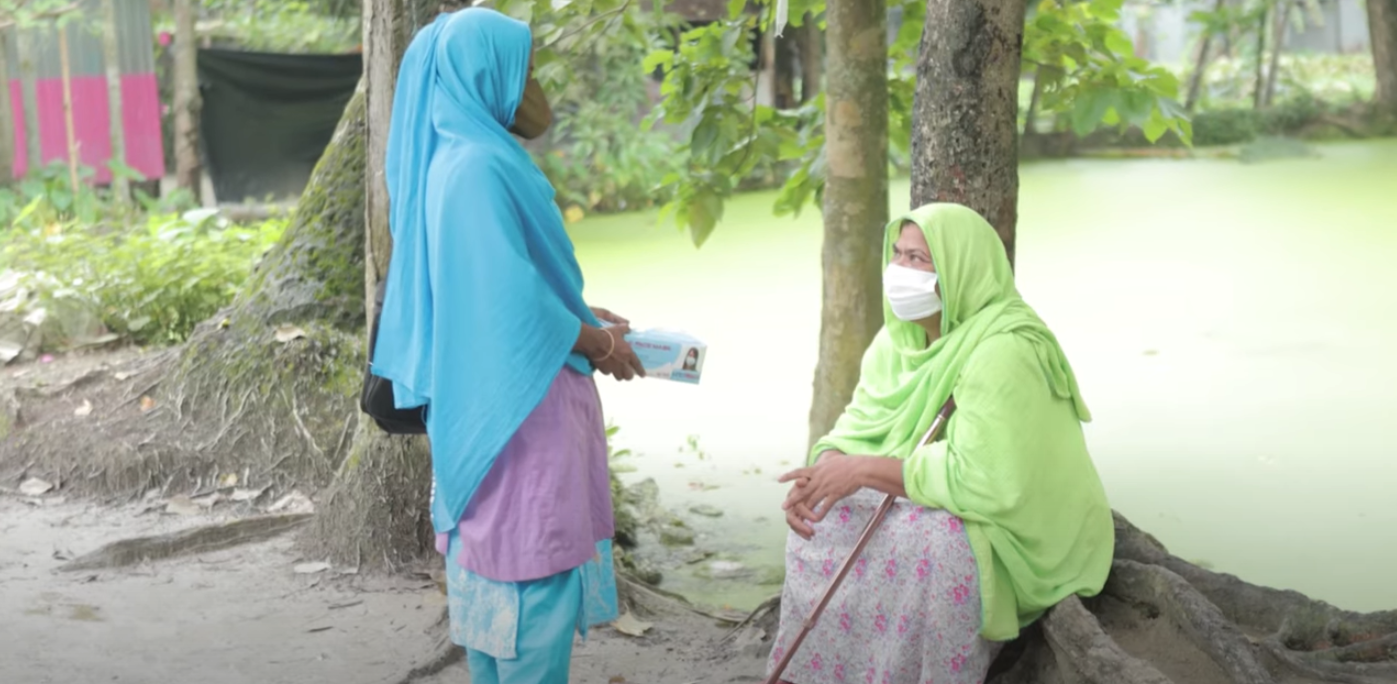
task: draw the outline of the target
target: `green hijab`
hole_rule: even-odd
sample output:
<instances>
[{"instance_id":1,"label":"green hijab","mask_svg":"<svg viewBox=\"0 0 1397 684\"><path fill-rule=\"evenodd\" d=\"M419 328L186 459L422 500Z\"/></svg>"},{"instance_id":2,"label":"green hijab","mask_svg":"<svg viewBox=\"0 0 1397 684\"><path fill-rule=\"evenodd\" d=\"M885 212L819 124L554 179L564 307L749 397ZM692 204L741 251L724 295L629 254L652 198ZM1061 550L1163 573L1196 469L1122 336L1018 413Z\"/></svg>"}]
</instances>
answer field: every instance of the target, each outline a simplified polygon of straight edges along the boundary
<instances>
[{"instance_id":1,"label":"green hijab","mask_svg":"<svg viewBox=\"0 0 1397 684\"><path fill-rule=\"evenodd\" d=\"M810 458L830 449L847 454L904 458L904 486L914 503L947 510L963 520L979 567L983 614L982 635L1004 641L1070 594L1095 595L1105 583L1114 546L1110 508L1085 444L1080 423L1091 420L1073 372L1054 335L1018 293L1003 245L990 224L973 210L957 204L935 202L889 222L884 237L884 264L889 263L903 223L911 221L923 230L936 268L943 302L941 337L930 345L921 326L897 319L884 298L885 325L864 356L860 381L853 398L829 435L817 442ZM953 391L958 404L942 441L919 449L918 442Z\"/></svg>"}]
</instances>

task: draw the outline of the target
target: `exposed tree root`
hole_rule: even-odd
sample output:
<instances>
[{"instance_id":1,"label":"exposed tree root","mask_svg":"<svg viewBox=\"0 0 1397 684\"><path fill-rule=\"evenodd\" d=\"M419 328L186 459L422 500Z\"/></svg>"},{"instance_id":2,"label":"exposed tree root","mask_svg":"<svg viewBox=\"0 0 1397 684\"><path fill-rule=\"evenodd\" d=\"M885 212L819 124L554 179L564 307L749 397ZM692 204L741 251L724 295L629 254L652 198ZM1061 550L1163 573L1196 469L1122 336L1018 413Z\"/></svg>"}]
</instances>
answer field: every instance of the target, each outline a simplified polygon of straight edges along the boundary
<instances>
[{"instance_id":1,"label":"exposed tree root","mask_svg":"<svg viewBox=\"0 0 1397 684\"><path fill-rule=\"evenodd\" d=\"M1015 642L1006 645L990 672L989 684L1297 684L1301 682L1339 682L1345 684L1397 684L1397 610L1363 614L1336 608L1298 593L1261 587L1195 566L1170 554L1162 544L1117 514L1115 564L1102 596L1085 601L1073 597L1063 601ZM725 648L737 655L766 657L776 633L779 599L773 599L757 609L722 641Z\"/></svg>"},{"instance_id":2,"label":"exposed tree root","mask_svg":"<svg viewBox=\"0 0 1397 684\"><path fill-rule=\"evenodd\" d=\"M284 514L253 517L213 525L203 526L163 535L125 539L111 543L66 563L57 569L64 571L78 571L122 567L149 561L158 561L178 556L211 552L267 540L299 527L310 519L311 514Z\"/></svg>"}]
</instances>

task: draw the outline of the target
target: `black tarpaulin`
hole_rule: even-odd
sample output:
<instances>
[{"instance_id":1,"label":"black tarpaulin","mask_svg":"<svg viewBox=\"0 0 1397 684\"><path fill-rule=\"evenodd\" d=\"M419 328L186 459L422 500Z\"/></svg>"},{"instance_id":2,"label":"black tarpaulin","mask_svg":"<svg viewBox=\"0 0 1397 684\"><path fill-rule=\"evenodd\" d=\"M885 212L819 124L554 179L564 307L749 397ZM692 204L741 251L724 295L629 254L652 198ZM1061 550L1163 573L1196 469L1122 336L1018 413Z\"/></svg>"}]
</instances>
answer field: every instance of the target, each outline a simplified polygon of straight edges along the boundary
<instances>
[{"instance_id":1,"label":"black tarpaulin","mask_svg":"<svg viewBox=\"0 0 1397 684\"><path fill-rule=\"evenodd\" d=\"M361 54L332 55L275 54L201 48L198 55L198 77L203 102L200 120L203 149L215 194L220 203L295 198L304 189L313 168L327 146L363 71Z\"/></svg>"}]
</instances>

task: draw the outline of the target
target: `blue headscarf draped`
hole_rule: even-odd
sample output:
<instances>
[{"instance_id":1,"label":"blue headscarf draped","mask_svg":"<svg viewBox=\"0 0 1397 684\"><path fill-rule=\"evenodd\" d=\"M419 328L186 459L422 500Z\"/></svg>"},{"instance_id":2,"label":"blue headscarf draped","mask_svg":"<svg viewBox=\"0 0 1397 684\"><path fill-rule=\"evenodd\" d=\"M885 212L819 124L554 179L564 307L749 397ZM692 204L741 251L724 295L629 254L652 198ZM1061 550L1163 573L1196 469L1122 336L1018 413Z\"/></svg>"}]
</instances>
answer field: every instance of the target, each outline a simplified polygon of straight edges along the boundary
<instances>
[{"instance_id":1,"label":"blue headscarf draped","mask_svg":"<svg viewBox=\"0 0 1397 684\"><path fill-rule=\"evenodd\" d=\"M508 130L523 96L533 44L529 26L490 9L472 8L441 16L418 33L405 53L397 81L385 165L390 202L390 227L394 244L372 368L374 374L392 381L398 408L425 407L436 486L431 515L437 532L453 529L501 450L543 397L564 365L586 375L594 370L586 358L571 352L583 324L599 325L582 298L583 280L549 182Z\"/></svg>"}]
</instances>

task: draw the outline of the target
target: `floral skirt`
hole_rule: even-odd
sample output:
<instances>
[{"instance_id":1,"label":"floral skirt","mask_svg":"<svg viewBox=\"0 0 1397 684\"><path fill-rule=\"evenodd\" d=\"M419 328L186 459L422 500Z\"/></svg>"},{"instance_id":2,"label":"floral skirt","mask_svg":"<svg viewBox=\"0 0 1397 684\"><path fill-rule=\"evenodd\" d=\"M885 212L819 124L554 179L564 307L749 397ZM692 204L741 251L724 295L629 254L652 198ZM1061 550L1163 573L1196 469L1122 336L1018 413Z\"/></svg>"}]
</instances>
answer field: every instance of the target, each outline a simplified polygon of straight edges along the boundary
<instances>
[{"instance_id":1,"label":"floral skirt","mask_svg":"<svg viewBox=\"0 0 1397 684\"><path fill-rule=\"evenodd\" d=\"M945 511L928 509L900 498L873 536L781 678L793 684L859 683L871 684L981 684L1001 645L980 637L981 613L977 566L961 520ZM811 542L790 533L786 553L786 578L782 594L780 627L768 668L773 668L791 644L885 495L865 488L846 499L819 524Z\"/></svg>"}]
</instances>

